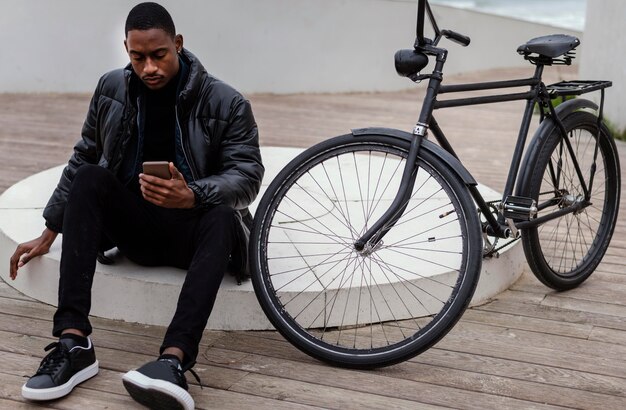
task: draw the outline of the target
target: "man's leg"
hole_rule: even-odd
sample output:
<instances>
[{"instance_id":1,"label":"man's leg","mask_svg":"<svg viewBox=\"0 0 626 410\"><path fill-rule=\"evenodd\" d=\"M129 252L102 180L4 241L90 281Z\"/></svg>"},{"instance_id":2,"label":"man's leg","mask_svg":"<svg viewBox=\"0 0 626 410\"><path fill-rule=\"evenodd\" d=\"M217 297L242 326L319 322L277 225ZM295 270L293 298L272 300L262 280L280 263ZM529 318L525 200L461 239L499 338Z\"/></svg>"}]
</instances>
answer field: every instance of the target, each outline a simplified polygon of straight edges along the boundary
<instances>
[{"instance_id":1,"label":"man's leg","mask_svg":"<svg viewBox=\"0 0 626 410\"><path fill-rule=\"evenodd\" d=\"M53 335L61 338L42 362L36 374L24 386L22 390L24 397L35 400L49 400L67 395L79 383L97 374L98 366L91 342L87 337L92 331L88 318L91 302L91 289L99 244L104 233L114 239L123 237L125 241L136 240L150 240L152 232L145 232L151 226L150 219L140 198L130 192L107 170L97 166L86 165L79 168L72 183L64 218L59 287L59 305L54 317Z\"/></svg>"},{"instance_id":2,"label":"man's leg","mask_svg":"<svg viewBox=\"0 0 626 410\"><path fill-rule=\"evenodd\" d=\"M148 249L159 235L158 229L154 228L155 222L145 201L125 188L111 172L99 166L86 165L79 168L74 178L68 198L64 217L59 289L59 305L54 317L53 336L59 336L64 329L78 329L88 336L92 330L88 317L91 305L91 290L96 264L96 257L100 247L101 238L106 235L115 242L134 243L137 248Z\"/></svg>"},{"instance_id":3,"label":"man's leg","mask_svg":"<svg viewBox=\"0 0 626 410\"><path fill-rule=\"evenodd\" d=\"M183 373L192 367L195 362L201 337L214 304L219 287L227 267L235 236L236 220L233 209L225 206L217 206L209 210L201 213L196 220L192 229L187 229L188 238L193 251L187 275L180 293L175 314L169 326L161 348L162 355L159 360L147 364L135 371L128 372L123 378L125 386L134 399L149 407L153 404L173 400L184 408L193 408L193 400L187 392L187 385ZM174 257L185 255L185 250L173 248L170 253ZM183 351L183 357L167 354Z\"/></svg>"}]
</instances>

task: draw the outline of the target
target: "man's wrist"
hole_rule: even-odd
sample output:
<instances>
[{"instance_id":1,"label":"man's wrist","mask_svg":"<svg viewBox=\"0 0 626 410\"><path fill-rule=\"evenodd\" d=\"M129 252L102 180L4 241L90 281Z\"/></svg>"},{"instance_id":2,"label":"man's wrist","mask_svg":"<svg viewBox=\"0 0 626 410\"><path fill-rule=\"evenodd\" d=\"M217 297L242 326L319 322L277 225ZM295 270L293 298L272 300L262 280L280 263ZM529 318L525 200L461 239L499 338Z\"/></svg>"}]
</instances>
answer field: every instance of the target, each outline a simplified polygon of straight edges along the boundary
<instances>
[{"instance_id":1,"label":"man's wrist","mask_svg":"<svg viewBox=\"0 0 626 410\"><path fill-rule=\"evenodd\" d=\"M193 208L196 206L197 200L195 192L190 188L188 186L187 189L189 194L187 202L187 208Z\"/></svg>"},{"instance_id":2,"label":"man's wrist","mask_svg":"<svg viewBox=\"0 0 626 410\"><path fill-rule=\"evenodd\" d=\"M58 233L47 227L46 227L42 233L41 236L42 240L49 245L51 245L54 241L58 235Z\"/></svg>"}]
</instances>

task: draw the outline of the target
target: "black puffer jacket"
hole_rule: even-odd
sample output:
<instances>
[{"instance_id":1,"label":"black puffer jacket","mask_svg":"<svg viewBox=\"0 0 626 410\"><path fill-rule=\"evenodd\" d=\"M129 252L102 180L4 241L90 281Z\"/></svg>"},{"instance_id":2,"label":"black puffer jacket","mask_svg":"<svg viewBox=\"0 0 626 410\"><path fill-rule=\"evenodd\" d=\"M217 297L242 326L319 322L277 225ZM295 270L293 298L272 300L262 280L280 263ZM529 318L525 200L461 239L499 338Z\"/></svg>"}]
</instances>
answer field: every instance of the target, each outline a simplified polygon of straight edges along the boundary
<instances>
[{"instance_id":1,"label":"black puffer jacket","mask_svg":"<svg viewBox=\"0 0 626 410\"><path fill-rule=\"evenodd\" d=\"M196 57L184 48L181 55L188 71L186 83L180 89L177 108L178 130L177 146L182 152L186 166L183 173L190 187L195 193L198 206L225 204L237 210L241 223L237 247L233 251L231 269L240 275L246 270L247 250L250 216L247 207L258 194L264 172L259 148L257 127L248 101L230 86L208 74ZM73 154L63 172L60 180L44 211L46 226L56 232L62 232L64 210L71 183L77 169L83 164L97 164L110 170L119 177L125 151L130 146L131 138L137 138L137 106L132 92L140 81L129 65L124 69L115 70L104 75L100 80L91 101L88 113L82 129L82 139L75 145Z\"/></svg>"}]
</instances>

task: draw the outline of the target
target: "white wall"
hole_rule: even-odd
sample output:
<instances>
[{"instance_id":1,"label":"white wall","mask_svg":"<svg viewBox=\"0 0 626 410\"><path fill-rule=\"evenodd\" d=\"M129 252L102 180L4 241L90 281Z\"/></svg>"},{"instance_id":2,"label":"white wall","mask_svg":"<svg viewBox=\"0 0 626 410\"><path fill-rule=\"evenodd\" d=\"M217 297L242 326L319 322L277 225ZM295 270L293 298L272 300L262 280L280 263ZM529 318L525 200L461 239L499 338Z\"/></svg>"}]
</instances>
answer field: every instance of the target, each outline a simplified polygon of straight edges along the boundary
<instances>
[{"instance_id":1,"label":"white wall","mask_svg":"<svg viewBox=\"0 0 626 410\"><path fill-rule=\"evenodd\" d=\"M622 129L626 129L626 37L624 33L624 20L626 16L626 2L618 0L587 0L587 13L585 31L585 39L586 47L581 59L580 74L583 79L613 80L613 87L606 90L605 116L612 122Z\"/></svg>"},{"instance_id":2,"label":"white wall","mask_svg":"<svg viewBox=\"0 0 626 410\"><path fill-rule=\"evenodd\" d=\"M185 38L185 46L197 55L209 71L245 92L332 92L394 90L410 87L409 80L398 77L393 67L393 55L398 48L411 48L414 40L416 0L190 0L182 1L160 0L172 15L178 30ZM0 0L0 38L4 39L0 52L0 92L91 92L102 72L127 64L123 46L123 24L129 10L139 0ZM453 29L473 37L468 49L449 42L441 43L451 51L446 73L528 64L516 54L516 47L532 37L564 30L502 17L441 6L434 6L441 27Z\"/></svg>"}]
</instances>

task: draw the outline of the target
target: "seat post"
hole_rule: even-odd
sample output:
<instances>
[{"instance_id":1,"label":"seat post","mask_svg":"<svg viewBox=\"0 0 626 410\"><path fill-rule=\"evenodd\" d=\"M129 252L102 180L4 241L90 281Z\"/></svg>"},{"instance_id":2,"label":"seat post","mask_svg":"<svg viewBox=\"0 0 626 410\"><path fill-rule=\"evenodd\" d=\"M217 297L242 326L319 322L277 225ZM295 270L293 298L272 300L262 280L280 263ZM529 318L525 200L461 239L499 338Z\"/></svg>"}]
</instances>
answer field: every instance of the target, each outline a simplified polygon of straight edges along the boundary
<instances>
[{"instance_id":1,"label":"seat post","mask_svg":"<svg viewBox=\"0 0 626 410\"><path fill-rule=\"evenodd\" d=\"M535 70L533 78L537 80L541 81L543 72L545 65L543 64L537 64L535 68Z\"/></svg>"}]
</instances>

